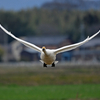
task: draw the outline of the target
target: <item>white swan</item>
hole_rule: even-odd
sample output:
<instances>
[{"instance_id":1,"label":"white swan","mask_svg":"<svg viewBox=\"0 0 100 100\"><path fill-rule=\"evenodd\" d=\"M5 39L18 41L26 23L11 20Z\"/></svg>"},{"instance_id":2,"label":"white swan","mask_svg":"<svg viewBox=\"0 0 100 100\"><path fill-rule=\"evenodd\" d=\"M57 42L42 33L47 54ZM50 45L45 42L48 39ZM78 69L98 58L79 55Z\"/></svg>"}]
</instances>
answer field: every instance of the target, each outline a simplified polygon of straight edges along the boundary
<instances>
[{"instance_id":1,"label":"white swan","mask_svg":"<svg viewBox=\"0 0 100 100\"><path fill-rule=\"evenodd\" d=\"M1 24L0 27L5 33L6 33L12 37L20 42L28 47L33 49L41 53L41 57L40 55L41 60L40 60L43 64L44 67L47 67L47 65L52 65L52 67L55 67L55 64L59 61L55 61L56 59L56 55L59 53L71 50L76 48L82 45L87 42L93 38L98 34L100 33L100 30L92 36L90 37L88 36L84 41L74 44L66 46L60 47L62 48L54 49L47 49L44 47L41 48L36 46L36 45L30 43L20 39L16 37L12 34L10 33L12 32L8 32Z\"/></svg>"}]
</instances>

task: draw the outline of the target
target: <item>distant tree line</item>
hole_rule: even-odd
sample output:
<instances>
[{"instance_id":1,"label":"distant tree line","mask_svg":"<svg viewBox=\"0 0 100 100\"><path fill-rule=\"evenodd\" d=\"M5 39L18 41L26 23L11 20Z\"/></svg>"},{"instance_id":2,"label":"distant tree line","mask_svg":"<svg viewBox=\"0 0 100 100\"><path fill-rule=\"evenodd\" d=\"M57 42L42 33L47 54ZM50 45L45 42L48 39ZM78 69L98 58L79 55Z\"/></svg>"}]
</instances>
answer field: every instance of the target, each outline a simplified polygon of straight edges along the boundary
<instances>
[{"instance_id":1,"label":"distant tree line","mask_svg":"<svg viewBox=\"0 0 100 100\"><path fill-rule=\"evenodd\" d=\"M38 35L36 36L49 35L68 35L70 38L71 39L76 42L79 41L80 36L81 32L81 28L80 28L83 23L84 27L84 30L85 36L91 35L90 36L96 32L100 29L100 11L92 11L94 10L88 11L71 11L65 10L61 11L54 9L56 10L50 10L34 8L34 9L23 10L16 12L12 11L8 11L0 10L0 24L2 24L6 29L10 31L15 35L18 37L23 36L31 36ZM12 41L12 39L13 38L9 37L9 41Z\"/></svg>"}]
</instances>

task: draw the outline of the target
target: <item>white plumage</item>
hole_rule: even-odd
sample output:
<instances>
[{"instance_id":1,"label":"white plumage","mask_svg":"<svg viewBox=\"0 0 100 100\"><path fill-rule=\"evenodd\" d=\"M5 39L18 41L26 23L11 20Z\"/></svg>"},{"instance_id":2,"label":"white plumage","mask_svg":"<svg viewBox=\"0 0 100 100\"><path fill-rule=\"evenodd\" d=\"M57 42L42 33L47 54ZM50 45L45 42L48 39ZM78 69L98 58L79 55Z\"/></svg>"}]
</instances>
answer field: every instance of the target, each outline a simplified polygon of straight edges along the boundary
<instances>
[{"instance_id":1,"label":"white plumage","mask_svg":"<svg viewBox=\"0 0 100 100\"><path fill-rule=\"evenodd\" d=\"M98 34L100 33L100 30L92 36L90 37L88 36L84 41L74 44L66 46L60 47L62 48L54 49L47 49L44 47L41 48L35 45L25 41L16 37L10 32L9 32L1 25L0 24L0 28L6 33L15 39L28 47L33 49L41 53L41 57L40 55L41 60L40 60L43 64L44 67L47 67L47 65L52 65L53 68L57 62L58 61L54 61L56 60L56 55L59 53L71 50L76 48L82 45L87 42L93 38Z\"/></svg>"}]
</instances>

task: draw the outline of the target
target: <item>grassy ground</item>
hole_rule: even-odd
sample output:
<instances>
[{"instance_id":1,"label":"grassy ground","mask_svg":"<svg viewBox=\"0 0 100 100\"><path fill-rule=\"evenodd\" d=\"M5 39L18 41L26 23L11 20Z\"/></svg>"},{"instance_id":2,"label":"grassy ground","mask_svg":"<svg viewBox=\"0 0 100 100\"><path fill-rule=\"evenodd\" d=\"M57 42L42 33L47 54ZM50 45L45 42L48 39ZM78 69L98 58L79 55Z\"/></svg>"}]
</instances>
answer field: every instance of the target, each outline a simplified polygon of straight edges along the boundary
<instances>
[{"instance_id":1,"label":"grassy ground","mask_svg":"<svg viewBox=\"0 0 100 100\"><path fill-rule=\"evenodd\" d=\"M69 67L65 68L67 67L51 68L44 68L40 67L42 68L31 67L27 68L29 67L22 67L8 68L0 67L0 84L8 84L6 85L10 84L25 85L52 85L50 84L54 85L59 84L57 85L70 84L89 84L93 83L100 84L100 67L91 67L93 68L89 67L87 68L79 67L75 67L77 68L71 67L71 68Z\"/></svg>"},{"instance_id":2,"label":"grassy ground","mask_svg":"<svg viewBox=\"0 0 100 100\"><path fill-rule=\"evenodd\" d=\"M91 66L86 67L82 66L74 67L64 67L60 66L62 67L51 68L33 67L0 67L0 100L100 100L100 67L89 67Z\"/></svg>"},{"instance_id":3,"label":"grassy ground","mask_svg":"<svg viewBox=\"0 0 100 100\"><path fill-rule=\"evenodd\" d=\"M0 100L100 100L100 84L86 84L82 85L82 84L80 85L53 85L37 86L0 86Z\"/></svg>"}]
</instances>

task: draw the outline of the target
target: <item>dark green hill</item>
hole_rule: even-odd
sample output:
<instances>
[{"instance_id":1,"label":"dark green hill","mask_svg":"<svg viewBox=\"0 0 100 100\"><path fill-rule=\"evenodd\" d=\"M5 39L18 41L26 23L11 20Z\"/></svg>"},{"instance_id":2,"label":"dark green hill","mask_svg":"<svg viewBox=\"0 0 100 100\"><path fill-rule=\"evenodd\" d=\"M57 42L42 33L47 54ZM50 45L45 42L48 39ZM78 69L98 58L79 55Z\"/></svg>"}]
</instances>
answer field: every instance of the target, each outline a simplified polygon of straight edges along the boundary
<instances>
[{"instance_id":1,"label":"dark green hill","mask_svg":"<svg viewBox=\"0 0 100 100\"><path fill-rule=\"evenodd\" d=\"M100 27L100 11L77 11L71 11L65 10L61 11L55 10L48 10L33 8L35 9L22 10L17 12L11 11L5 11L1 10L0 13L0 23L15 35L19 37L20 36L32 36L36 35L40 36L47 35L69 35L69 36L72 40L76 42L79 41L80 35L82 30L81 29L81 24L84 24L84 30L86 38L88 36L86 35L91 35L98 31ZM9 41L11 41L13 39L9 37Z\"/></svg>"}]
</instances>

